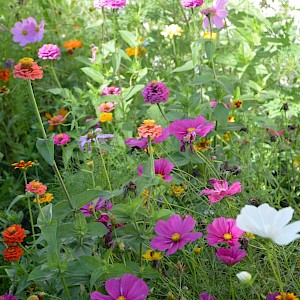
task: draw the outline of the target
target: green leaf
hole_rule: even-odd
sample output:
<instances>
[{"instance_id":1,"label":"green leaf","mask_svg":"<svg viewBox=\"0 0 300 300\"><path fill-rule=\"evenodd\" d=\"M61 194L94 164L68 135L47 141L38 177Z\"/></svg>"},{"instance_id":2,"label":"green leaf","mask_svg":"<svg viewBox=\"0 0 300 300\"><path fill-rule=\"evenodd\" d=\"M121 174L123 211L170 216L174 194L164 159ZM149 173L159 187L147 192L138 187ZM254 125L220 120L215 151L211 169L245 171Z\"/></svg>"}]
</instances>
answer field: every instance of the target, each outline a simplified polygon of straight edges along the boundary
<instances>
[{"instance_id":1,"label":"green leaf","mask_svg":"<svg viewBox=\"0 0 300 300\"><path fill-rule=\"evenodd\" d=\"M123 30L120 30L119 32L123 40L131 47L136 47L137 45L136 40L136 36L131 32Z\"/></svg>"},{"instance_id":2,"label":"green leaf","mask_svg":"<svg viewBox=\"0 0 300 300\"><path fill-rule=\"evenodd\" d=\"M201 75L197 77L192 81L192 85L200 85L208 83L212 81L213 81L214 78L212 74L204 74L202 75Z\"/></svg>"},{"instance_id":3,"label":"green leaf","mask_svg":"<svg viewBox=\"0 0 300 300\"><path fill-rule=\"evenodd\" d=\"M105 274L106 270L107 269L103 266L99 266L101 267L94 269L94 270L91 276L90 281L90 289L91 291L93 287L98 279L104 274Z\"/></svg>"},{"instance_id":4,"label":"green leaf","mask_svg":"<svg viewBox=\"0 0 300 300\"><path fill-rule=\"evenodd\" d=\"M224 127L227 125L228 120L229 110L226 106L226 105L222 103L218 103L216 107L214 109L214 119L216 119L221 126Z\"/></svg>"},{"instance_id":5,"label":"green leaf","mask_svg":"<svg viewBox=\"0 0 300 300\"><path fill-rule=\"evenodd\" d=\"M13 206L18 202L23 199L28 197L29 196L25 194L23 195L19 195L12 200L9 206L6 211L7 214Z\"/></svg>"},{"instance_id":6,"label":"green leaf","mask_svg":"<svg viewBox=\"0 0 300 300\"><path fill-rule=\"evenodd\" d=\"M57 238L61 239L62 238L66 238L77 237L77 232L74 227L74 224L72 223L67 223L59 226L57 232Z\"/></svg>"},{"instance_id":7,"label":"green leaf","mask_svg":"<svg viewBox=\"0 0 300 300\"><path fill-rule=\"evenodd\" d=\"M165 220L169 218L170 216L170 215L174 214L174 211L167 209L160 209L155 215L155 221L162 219Z\"/></svg>"},{"instance_id":8,"label":"green leaf","mask_svg":"<svg viewBox=\"0 0 300 300\"><path fill-rule=\"evenodd\" d=\"M54 144L53 140L44 139L38 138L36 142L36 146L39 152L46 162L51 166L55 165L54 164Z\"/></svg>"},{"instance_id":9,"label":"green leaf","mask_svg":"<svg viewBox=\"0 0 300 300\"><path fill-rule=\"evenodd\" d=\"M119 52L116 52L112 54L112 62L114 73L117 74L121 63L121 56Z\"/></svg>"},{"instance_id":10,"label":"green leaf","mask_svg":"<svg viewBox=\"0 0 300 300\"><path fill-rule=\"evenodd\" d=\"M183 65L174 69L172 72L174 73L177 72L182 72L192 70L194 67L193 61L189 61L187 62Z\"/></svg>"},{"instance_id":11,"label":"green leaf","mask_svg":"<svg viewBox=\"0 0 300 300\"><path fill-rule=\"evenodd\" d=\"M87 190L83 192L74 196L73 199L72 199L76 208L80 208L90 202L98 198L102 195L104 196L108 195L108 192L97 190Z\"/></svg>"},{"instance_id":12,"label":"green leaf","mask_svg":"<svg viewBox=\"0 0 300 300\"><path fill-rule=\"evenodd\" d=\"M143 89L145 85L139 84L138 84L133 87L127 88L127 89L123 91L124 101L126 101L130 99L137 93Z\"/></svg>"},{"instance_id":13,"label":"green leaf","mask_svg":"<svg viewBox=\"0 0 300 300\"><path fill-rule=\"evenodd\" d=\"M101 84L103 83L104 79L104 78L99 70L96 70L90 67L84 67L80 69L88 76L95 81Z\"/></svg>"},{"instance_id":14,"label":"green leaf","mask_svg":"<svg viewBox=\"0 0 300 300\"><path fill-rule=\"evenodd\" d=\"M51 268L47 268L41 269L43 268L43 264L42 266L38 266L34 269L31 272L28 277L28 281L43 281L48 280L52 278L54 278L57 273L57 272L55 269Z\"/></svg>"},{"instance_id":15,"label":"green leaf","mask_svg":"<svg viewBox=\"0 0 300 300\"><path fill-rule=\"evenodd\" d=\"M98 222L92 222L87 224L88 232L87 230L86 236L99 237L101 237L108 233L108 230L102 223Z\"/></svg>"},{"instance_id":16,"label":"green leaf","mask_svg":"<svg viewBox=\"0 0 300 300\"><path fill-rule=\"evenodd\" d=\"M43 207L42 208L40 214L39 214L37 222L39 226L47 225L51 223L52 219L52 215L53 215L52 211L52 207L53 207L52 203L51 203Z\"/></svg>"},{"instance_id":17,"label":"green leaf","mask_svg":"<svg viewBox=\"0 0 300 300\"><path fill-rule=\"evenodd\" d=\"M208 60L212 60L215 48L215 42L211 41L212 40L208 40L206 41L205 42L205 49Z\"/></svg>"},{"instance_id":18,"label":"green leaf","mask_svg":"<svg viewBox=\"0 0 300 300\"><path fill-rule=\"evenodd\" d=\"M229 94L233 95L234 93L234 87L231 80L227 77L223 76L220 76L215 80L218 85L226 92Z\"/></svg>"}]
</instances>

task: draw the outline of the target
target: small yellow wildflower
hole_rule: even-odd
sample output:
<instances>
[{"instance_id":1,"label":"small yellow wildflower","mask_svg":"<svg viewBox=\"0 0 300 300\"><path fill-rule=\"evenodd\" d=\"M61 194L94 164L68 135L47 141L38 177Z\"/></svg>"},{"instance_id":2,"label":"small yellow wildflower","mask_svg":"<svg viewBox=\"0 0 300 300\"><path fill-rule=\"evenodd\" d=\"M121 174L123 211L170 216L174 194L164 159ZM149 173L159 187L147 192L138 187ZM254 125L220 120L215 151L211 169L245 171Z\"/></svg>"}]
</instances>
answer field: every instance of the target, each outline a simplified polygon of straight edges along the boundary
<instances>
[{"instance_id":1,"label":"small yellow wildflower","mask_svg":"<svg viewBox=\"0 0 300 300\"><path fill-rule=\"evenodd\" d=\"M199 255L201 251L201 248L197 247L195 248L194 249L194 253L195 255Z\"/></svg>"},{"instance_id":2,"label":"small yellow wildflower","mask_svg":"<svg viewBox=\"0 0 300 300\"><path fill-rule=\"evenodd\" d=\"M207 150L210 144L210 140L201 139L198 143L198 144L194 146L194 149L198 151L202 151L203 152Z\"/></svg>"},{"instance_id":3,"label":"small yellow wildflower","mask_svg":"<svg viewBox=\"0 0 300 300\"><path fill-rule=\"evenodd\" d=\"M141 194L141 197L143 197L143 203L146 204L148 200L150 193L150 191L146 189L145 188Z\"/></svg>"},{"instance_id":4,"label":"small yellow wildflower","mask_svg":"<svg viewBox=\"0 0 300 300\"><path fill-rule=\"evenodd\" d=\"M136 56L140 57L144 54L146 53L146 49L145 47L141 47L133 48L135 47L130 47L126 49L126 54L130 57Z\"/></svg>"},{"instance_id":5,"label":"small yellow wildflower","mask_svg":"<svg viewBox=\"0 0 300 300\"><path fill-rule=\"evenodd\" d=\"M105 123L103 122L108 122L113 120L113 115L112 113L108 113L104 112L100 114L99 117L100 122Z\"/></svg>"},{"instance_id":6,"label":"small yellow wildflower","mask_svg":"<svg viewBox=\"0 0 300 300\"><path fill-rule=\"evenodd\" d=\"M175 36L181 36L183 32L183 30L179 25L175 24L170 24L172 25L166 25L162 32L161 33L165 38L169 38L171 39Z\"/></svg>"},{"instance_id":7,"label":"small yellow wildflower","mask_svg":"<svg viewBox=\"0 0 300 300\"><path fill-rule=\"evenodd\" d=\"M177 197L180 197L185 190L183 186L181 185L177 185L173 183L171 186L171 193L169 194L174 195Z\"/></svg>"},{"instance_id":8,"label":"small yellow wildflower","mask_svg":"<svg viewBox=\"0 0 300 300\"><path fill-rule=\"evenodd\" d=\"M45 193L43 194L39 194L37 195L38 199L38 200L40 204L45 203L51 202L53 199L53 194L49 193ZM36 202L36 199L34 199L34 202Z\"/></svg>"},{"instance_id":9,"label":"small yellow wildflower","mask_svg":"<svg viewBox=\"0 0 300 300\"><path fill-rule=\"evenodd\" d=\"M222 137L222 141L223 140L227 142L230 142L231 140L230 136L230 132L228 130L227 133L226 131Z\"/></svg>"},{"instance_id":10,"label":"small yellow wildflower","mask_svg":"<svg viewBox=\"0 0 300 300\"><path fill-rule=\"evenodd\" d=\"M242 100L233 100L232 105L236 107L238 109L242 106L243 102Z\"/></svg>"},{"instance_id":11,"label":"small yellow wildflower","mask_svg":"<svg viewBox=\"0 0 300 300\"><path fill-rule=\"evenodd\" d=\"M213 32L212 33L210 32L204 32L203 37L203 39L209 39L216 40L217 38L217 33Z\"/></svg>"},{"instance_id":12,"label":"small yellow wildflower","mask_svg":"<svg viewBox=\"0 0 300 300\"><path fill-rule=\"evenodd\" d=\"M255 235L249 232L245 232L243 235L243 237L251 239L255 239Z\"/></svg>"},{"instance_id":13,"label":"small yellow wildflower","mask_svg":"<svg viewBox=\"0 0 300 300\"><path fill-rule=\"evenodd\" d=\"M160 260L163 258L161 254L161 252L155 252L154 250L150 249L146 251L146 252L143 256L144 259L149 261Z\"/></svg>"},{"instance_id":14,"label":"small yellow wildflower","mask_svg":"<svg viewBox=\"0 0 300 300\"><path fill-rule=\"evenodd\" d=\"M229 116L228 118L228 122L231 122L229 123L234 122L235 122L235 117L233 116Z\"/></svg>"}]
</instances>

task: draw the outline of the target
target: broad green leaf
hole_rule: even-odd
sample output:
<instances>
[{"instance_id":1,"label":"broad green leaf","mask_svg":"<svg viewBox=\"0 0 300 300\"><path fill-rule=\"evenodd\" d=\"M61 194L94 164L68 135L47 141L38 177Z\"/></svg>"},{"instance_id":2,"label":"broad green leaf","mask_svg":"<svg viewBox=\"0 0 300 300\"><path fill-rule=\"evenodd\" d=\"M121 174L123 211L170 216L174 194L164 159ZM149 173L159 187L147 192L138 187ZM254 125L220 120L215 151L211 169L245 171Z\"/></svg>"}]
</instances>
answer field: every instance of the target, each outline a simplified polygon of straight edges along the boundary
<instances>
[{"instance_id":1,"label":"broad green leaf","mask_svg":"<svg viewBox=\"0 0 300 300\"><path fill-rule=\"evenodd\" d=\"M123 30L120 30L119 32L123 40L131 47L136 47L137 45L136 40L136 36L131 32Z\"/></svg>"},{"instance_id":2,"label":"broad green leaf","mask_svg":"<svg viewBox=\"0 0 300 300\"><path fill-rule=\"evenodd\" d=\"M104 78L99 70L96 70L90 67L84 67L80 69L88 76L95 81L99 83L103 83L104 79Z\"/></svg>"},{"instance_id":3,"label":"broad green leaf","mask_svg":"<svg viewBox=\"0 0 300 300\"><path fill-rule=\"evenodd\" d=\"M234 87L231 80L228 77L224 76L218 76L216 80L215 80L218 85L226 92L231 95L235 94L234 93Z\"/></svg>"},{"instance_id":4,"label":"broad green leaf","mask_svg":"<svg viewBox=\"0 0 300 300\"><path fill-rule=\"evenodd\" d=\"M141 91L144 87L144 85L140 84L138 84L132 87L128 88L125 90L123 92L124 101L126 101L130 99L136 94Z\"/></svg>"},{"instance_id":5,"label":"broad green leaf","mask_svg":"<svg viewBox=\"0 0 300 300\"><path fill-rule=\"evenodd\" d=\"M90 202L98 198L102 195L104 195L104 196L108 194L108 192L97 190L87 190L83 192L74 196L72 199L75 206L78 209Z\"/></svg>"},{"instance_id":6,"label":"broad green leaf","mask_svg":"<svg viewBox=\"0 0 300 300\"><path fill-rule=\"evenodd\" d=\"M205 44L205 49L208 60L212 60L215 48L215 42L214 42L210 40L206 40L204 46Z\"/></svg>"},{"instance_id":7,"label":"broad green leaf","mask_svg":"<svg viewBox=\"0 0 300 300\"><path fill-rule=\"evenodd\" d=\"M222 103L218 103L214 110L213 115L214 113L214 119L222 126L220 127L225 127L227 125L228 121L229 110L226 106L226 105Z\"/></svg>"},{"instance_id":8,"label":"broad green leaf","mask_svg":"<svg viewBox=\"0 0 300 300\"><path fill-rule=\"evenodd\" d=\"M200 85L208 83L212 81L213 81L214 77L212 74L203 74L199 76L194 78L194 80L192 82L193 85Z\"/></svg>"},{"instance_id":9,"label":"broad green leaf","mask_svg":"<svg viewBox=\"0 0 300 300\"><path fill-rule=\"evenodd\" d=\"M47 206L42 207L40 214L39 214L37 222L39 226L47 225L51 223L52 219L52 214L53 216L52 210L53 206L51 202L50 204L46 205Z\"/></svg>"},{"instance_id":10,"label":"broad green leaf","mask_svg":"<svg viewBox=\"0 0 300 300\"><path fill-rule=\"evenodd\" d=\"M117 74L121 63L121 56L119 52L116 52L112 54L112 62L114 73Z\"/></svg>"},{"instance_id":11,"label":"broad green leaf","mask_svg":"<svg viewBox=\"0 0 300 300\"><path fill-rule=\"evenodd\" d=\"M43 269L42 270L43 266L37 266L36 268L32 270L28 277L28 281L45 281L55 277L55 276L57 273L57 271L56 270L52 268L53 269L47 268Z\"/></svg>"},{"instance_id":12,"label":"broad green leaf","mask_svg":"<svg viewBox=\"0 0 300 300\"><path fill-rule=\"evenodd\" d=\"M98 222L92 222L87 224L88 232L87 230L86 236L99 237L101 237L108 233L108 230L102 223Z\"/></svg>"},{"instance_id":13,"label":"broad green leaf","mask_svg":"<svg viewBox=\"0 0 300 300\"><path fill-rule=\"evenodd\" d=\"M192 70L194 67L193 61L189 61L187 62L183 65L174 69L172 72L174 73L177 72L182 72Z\"/></svg>"},{"instance_id":14,"label":"broad green leaf","mask_svg":"<svg viewBox=\"0 0 300 300\"><path fill-rule=\"evenodd\" d=\"M36 146L39 152L46 162L51 166L55 165L54 164L54 144L53 140L44 139L38 138L36 142Z\"/></svg>"}]
</instances>

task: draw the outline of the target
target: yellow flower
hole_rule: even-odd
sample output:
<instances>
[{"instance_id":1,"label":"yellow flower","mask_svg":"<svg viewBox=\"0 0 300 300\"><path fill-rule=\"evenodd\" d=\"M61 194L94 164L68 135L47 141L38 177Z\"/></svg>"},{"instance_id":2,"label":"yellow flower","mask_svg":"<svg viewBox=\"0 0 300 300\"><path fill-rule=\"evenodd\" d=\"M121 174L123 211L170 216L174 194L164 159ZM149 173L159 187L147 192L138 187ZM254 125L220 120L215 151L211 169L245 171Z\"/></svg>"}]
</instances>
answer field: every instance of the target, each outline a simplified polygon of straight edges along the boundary
<instances>
[{"instance_id":1,"label":"yellow flower","mask_svg":"<svg viewBox=\"0 0 300 300\"><path fill-rule=\"evenodd\" d=\"M229 116L228 118L228 122L231 122L229 123L234 122L235 122L235 117L233 116Z\"/></svg>"},{"instance_id":2,"label":"yellow flower","mask_svg":"<svg viewBox=\"0 0 300 300\"><path fill-rule=\"evenodd\" d=\"M194 249L194 254L199 255L201 251L201 248L197 247L195 248Z\"/></svg>"},{"instance_id":3,"label":"yellow flower","mask_svg":"<svg viewBox=\"0 0 300 300\"><path fill-rule=\"evenodd\" d=\"M181 185L177 185L173 183L171 186L171 195L173 195L173 193L176 197L180 197L184 191L184 187Z\"/></svg>"},{"instance_id":4,"label":"yellow flower","mask_svg":"<svg viewBox=\"0 0 300 300\"><path fill-rule=\"evenodd\" d=\"M234 106L238 109L242 106L243 102L242 100L233 100L232 105L233 103L233 107Z\"/></svg>"},{"instance_id":5,"label":"yellow flower","mask_svg":"<svg viewBox=\"0 0 300 300\"><path fill-rule=\"evenodd\" d=\"M194 149L198 151L202 151L202 152L206 151L210 144L210 140L201 139L198 143L198 144L194 146Z\"/></svg>"},{"instance_id":6,"label":"yellow flower","mask_svg":"<svg viewBox=\"0 0 300 300\"><path fill-rule=\"evenodd\" d=\"M99 118L100 122L105 123L103 122L108 122L113 120L113 114L111 113L106 113L104 112L100 114Z\"/></svg>"},{"instance_id":7,"label":"yellow flower","mask_svg":"<svg viewBox=\"0 0 300 300\"><path fill-rule=\"evenodd\" d=\"M217 38L217 33L213 32L212 33L210 32L204 32L203 37L203 39L209 39L216 40Z\"/></svg>"},{"instance_id":8,"label":"yellow flower","mask_svg":"<svg viewBox=\"0 0 300 300\"><path fill-rule=\"evenodd\" d=\"M293 293L284 293L275 297L278 300L299 300L298 296L297 298L296 295Z\"/></svg>"},{"instance_id":9,"label":"yellow flower","mask_svg":"<svg viewBox=\"0 0 300 300\"><path fill-rule=\"evenodd\" d=\"M150 191L146 189L145 188L141 194L141 197L143 197L143 203L146 204L148 200L150 192Z\"/></svg>"},{"instance_id":10,"label":"yellow flower","mask_svg":"<svg viewBox=\"0 0 300 300\"><path fill-rule=\"evenodd\" d=\"M15 169L20 169L25 170L29 167L32 167L35 163L31 161L26 162L23 160L22 160L18 163L14 163L11 165L15 167Z\"/></svg>"},{"instance_id":11,"label":"yellow flower","mask_svg":"<svg viewBox=\"0 0 300 300\"><path fill-rule=\"evenodd\" d=\"M51 202L53 199L53 194L49 193L45 193L43 194L39 194L37 195L38 199L38 200L40 204L45 203ZM34 199L34 202L36 202L36 199Z\"/></svg>"},{"instance_id":12,"label":"yellow flower","mask_svg":"<svg viewBox=\"0 0 300 300\"><path fill-rule=\"evenodd\" d=\"M162 32L161 33L165 38L169 38L171 39L175 36L181 36L183 32L183 30L179 25L175 24L170 24L172 25L166 25Z\"/></svg>"},{"instance_id":13,"label":"yellow flower","mask_svg":"<svg viewBox=\"0 0 300 300\"><path fill-rule=\"evenodd\" d=\"M147 260L152 261L157 260L161 260L163 258L161 254L161 252L155 252L154 250L150 249L148 250L147 250L145 254L143 256L144 259Z\"/></svg>"},{"instance_id":14,"label":"yellow flower","mask_svg":"<svg viewBox=\"0 0 300 300\"><path fill-rule=\"evenodd\" d=\"M133 48L135 47L130 47L126 49L126 54L131 57L134 56L142 57L141 56L146 53L146 49L145 47L141 47ZM143 51L143 54L142 53Z\"/></svg>"},{"instance_id":15,"label":"yellow flower","mask_svg":"<svg viewBox=\"0 0 300 300\"><path fill-rule=\"evenodd\" d=\"M228 131L225 133L224 134L222 137L222 141L223 140L227 142L230 142L231 140L230 136L230 132Z\"/></svg>"},{"instance_id":16,"label":"yellow flower","mask_svg":"<svg viewBox=\"0 0 300 300\"><path fill-rule=\"evenodd\" d=\"M249 232L245 232L243 235L243 237L251 239L255 239L255 235Z\"/></svg>"}]
</instances>

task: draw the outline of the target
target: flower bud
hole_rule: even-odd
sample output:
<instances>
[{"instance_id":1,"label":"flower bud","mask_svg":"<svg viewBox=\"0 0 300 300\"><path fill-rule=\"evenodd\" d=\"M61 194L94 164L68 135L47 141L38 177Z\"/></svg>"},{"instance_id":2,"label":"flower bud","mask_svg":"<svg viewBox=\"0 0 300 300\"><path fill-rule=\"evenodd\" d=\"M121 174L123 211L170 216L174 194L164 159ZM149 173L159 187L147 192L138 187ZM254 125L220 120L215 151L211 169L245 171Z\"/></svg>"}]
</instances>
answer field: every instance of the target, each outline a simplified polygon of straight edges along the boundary
<instances>
[{"instance_id":1,"label":"flower bud","mask_svg":"<svg viewBox=\"0 0 300 300\"><path fill-rule=\"evenodd\" d=\"M241 272L236 274L237 277L242 284L252 284L252 275L249 273L245 271L243 271Z\"/></svg>"}]
</instances>

